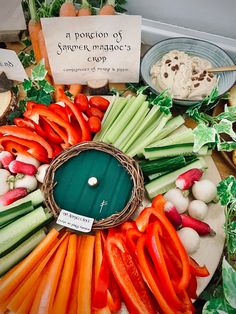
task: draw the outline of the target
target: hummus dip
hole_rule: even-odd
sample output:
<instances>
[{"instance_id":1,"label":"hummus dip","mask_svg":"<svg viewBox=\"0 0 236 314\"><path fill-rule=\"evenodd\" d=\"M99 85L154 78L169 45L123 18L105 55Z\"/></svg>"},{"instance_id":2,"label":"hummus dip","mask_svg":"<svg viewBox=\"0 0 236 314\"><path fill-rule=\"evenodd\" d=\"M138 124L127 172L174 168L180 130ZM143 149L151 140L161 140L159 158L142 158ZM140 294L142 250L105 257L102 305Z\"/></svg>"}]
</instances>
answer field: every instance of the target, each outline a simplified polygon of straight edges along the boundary
<instances>
[{"instance_id":1,"label":"hummus dip","mask_svg":"<svg viewBox=\"0 0 236 314\"><path fill-rule=\"evenodd\" d=\"M168 89L172 96L177 99L191 99L196 100L201 99L205 97L210 94L212 90L217 84L217 79L215 75L207 72L207 69L212 67L212 65L208 60L198 57L189 55L184 52L176 50L172 50L163 56L162 59L152 66L150 73L153 83L158 90L164 90Z\"/></svg>"}]
</instances>

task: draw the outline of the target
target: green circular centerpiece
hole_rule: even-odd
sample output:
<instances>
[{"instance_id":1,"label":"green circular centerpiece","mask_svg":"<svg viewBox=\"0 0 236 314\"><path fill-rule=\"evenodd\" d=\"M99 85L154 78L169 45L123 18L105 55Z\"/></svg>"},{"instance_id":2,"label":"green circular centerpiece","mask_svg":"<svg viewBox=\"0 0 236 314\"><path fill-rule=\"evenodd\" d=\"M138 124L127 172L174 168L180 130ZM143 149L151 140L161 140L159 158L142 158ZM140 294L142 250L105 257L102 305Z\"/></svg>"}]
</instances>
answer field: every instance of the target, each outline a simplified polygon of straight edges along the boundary
<instances>
[{"instance_id":1,"label":"green circular centerpiece","mask_svg":"<svg viewBox=\"0 0 236 314\"><path fill-rule=\"evenodd\" d=\"M143 198L143 178L138 165L135 160L127 156L117 149L110 145L99 142L84 142L67 149L55 158L48 169L43 187L47 205L54 213L57 217L61 209L63 209L81 215L94 218L93 229L106 228L117 225L128 218L139 206Z\"/></svg>"}]
</instances>

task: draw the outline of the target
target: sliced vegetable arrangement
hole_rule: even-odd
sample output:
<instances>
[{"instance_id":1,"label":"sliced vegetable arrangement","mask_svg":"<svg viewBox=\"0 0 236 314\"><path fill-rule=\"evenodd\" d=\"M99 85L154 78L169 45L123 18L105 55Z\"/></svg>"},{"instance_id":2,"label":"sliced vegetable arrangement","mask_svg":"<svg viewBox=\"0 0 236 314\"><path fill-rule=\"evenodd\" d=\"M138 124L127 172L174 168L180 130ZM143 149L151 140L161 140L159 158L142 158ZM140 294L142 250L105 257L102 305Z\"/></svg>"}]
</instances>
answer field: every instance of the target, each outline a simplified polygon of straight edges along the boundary
<instances>
[{"instance_id":1,"label":"sliced vegetable arrangement","mask_svg":"<svg viewBox=\"0 0 236 314\"><path fill-rule=\"evenodd\" d=\"M0 292L1 314L8 309L15 313L96 313L113 313L120 310L122 300L130 313L193 313L194 309L191 299L196 299L197 276L209 276L207 268L199 265L191 258L187 254L179 239L176 231L164 214L164 206L166 202L163 196L159 195L154 198L151 206L144 209L135 221L126 222L114 229L110 229L107 233L99 231L94 235L77 235L63 230L59 233L53 228L43 240L21 263L17 265L1 279Z\"/></svg>"}]
</instances>

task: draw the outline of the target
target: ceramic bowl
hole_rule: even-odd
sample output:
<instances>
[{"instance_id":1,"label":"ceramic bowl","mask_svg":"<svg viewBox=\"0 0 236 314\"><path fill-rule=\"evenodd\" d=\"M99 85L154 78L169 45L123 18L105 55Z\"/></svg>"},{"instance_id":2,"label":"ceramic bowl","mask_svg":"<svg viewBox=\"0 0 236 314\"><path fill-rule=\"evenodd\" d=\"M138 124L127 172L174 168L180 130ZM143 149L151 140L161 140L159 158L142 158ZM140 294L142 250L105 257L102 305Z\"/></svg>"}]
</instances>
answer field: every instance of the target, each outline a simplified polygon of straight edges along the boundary
<instances>
[{"instance_id":1,"label":"ceramic bowl","mask_svg":"<svg viewBox=\"0 0 236 314\"><path fill-rule=\"evenodd\" d=\"M230 57L224 50L217 46L209 42L197 39L190 38L184 37L179 37L175 38L170 38L159 42L152 46L145 54L142 59L141 64L141 76L143 80L152 90L154 92L158 94L160 93L152 82L150 74L151 67L158 61L167 53L172 50L176 50L183 51L190 55L197 56L206 59L210 61L213 67L218 67L234 65L233 61ZM219 78L218 84L219 96L220 97L231 88L234 84L236 80L236 71L231 71L229 72L223 72L216 74ZM189 106L199 101L200 100L180 99L174 99L174 103L183 106Z\"/></svg>"}]
</instances>

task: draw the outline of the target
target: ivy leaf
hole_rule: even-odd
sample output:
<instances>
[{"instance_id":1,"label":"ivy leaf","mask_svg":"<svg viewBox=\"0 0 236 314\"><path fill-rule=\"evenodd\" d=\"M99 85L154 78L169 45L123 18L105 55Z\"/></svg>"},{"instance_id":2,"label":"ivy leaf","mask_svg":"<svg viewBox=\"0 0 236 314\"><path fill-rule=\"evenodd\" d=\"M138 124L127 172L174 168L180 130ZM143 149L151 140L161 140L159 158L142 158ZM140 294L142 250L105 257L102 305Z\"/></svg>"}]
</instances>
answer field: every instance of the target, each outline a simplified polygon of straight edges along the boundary
<instances>
[{"instance_id":1,"label":"ivy leaf","mask_svg":"<svg viewBox=\"0 0 236 314\"><path fill-rule=\"evenodd\" d=\"M236 122L236 106L228 106L226 105L224 109L224 112L223 112L218 115L217 114L217 119L226 119L233 122Z\"/></svg>"},{"instance_id":2,"label":"ivy leaf","mask_svg":"<svg viewBox=\"0 0 236 314\"><path fill-rule=\"evenodd\" d=\"M25 92L27 92L32 88L33 84L32 85L32 80L28 79L30 80L26 80L26 78L22 84L23 87Z\"/></svg>"},{"instance_id":3,"label":"ivy leaf","mask_svg":"<svg viewBox=\"0 0 236 314\"><path fill-rule=\"evenodd\" d=\"M50 94L47 93L42 89L38 91L37 94L36 102L42 104L49 105L51 103L52 99L50 95Z\"/></svg>"},{"instance_id":4,"label":"ivy leaf","mask_svg":"<svg viewBox=\"0 0 236 314\"><path fill-rule=\"evenodd\" d=\"M205 144L214 143L216 139L216 131L213 127L209 127L203 123L199 123L197 127L193 129L194 141L193 153L194 152L198 152L201 147L205 145Z\"/></svg>"},{"instance_id":5,"label":"ivy leaf","mask_svg":"<svg viewBox=\"0 0 236 314\"><path fill-rule=\"evenodd\" d=\"M213 125L214 129L215 127L216 132L220 134L223 133L228 134L232 139L236 140L236 134L233 129L233 122L228 120L229 119L223 119L217 124Z\"/></svg>"},{"instance_id":6,"label":"ivy leaf","mask_svg":"<svg viewBox=\"0 0 236 314\"><path fill-rule=\"evenodd\" d=\"M170 109L172 108L173 104L173 100L168 91L164 91L154 98L152 97L154 95L151 95L148 99L151 105L156 105L160 106L160 111L166 114L170 114Z\"/></svg>"},{"instance_id":7,"label":"ivy leaf","mask_svg":"<svg viewBox=\"0 0 236 314\"><path fill-rule=\"evenodd\" d=\"M222 142L217 144L217 147L218 151L225 151L230 152L236 149L236 142L228 141L230 142Z\"/></svg>"},{"instance_id":8,"label":"ivy leaf","mask_svg":"<svg viewBox=\"0 0 236 314\"><path fill-rule=\"evenodd\" d=\"M233 175L229 176L220 182L217 187L217 193L219 197L221 205L224 206L225 206L231 203L236 197L236 179Z\"/></svg>"},{"instance_id":9,"label":"ivy leaf","mask_svg":"<svg viewBox=\"0 0 236 314\"><path fill-rule=\"evenodd\" d=\"M35 88L31 88L27 93L27 100L36 101L37 99L37 95L38 93L36 89Z\"/></svg>"},{"instance_id":10,"label":"ivy leaf","mask_svg":"<svg viewBox=\"0 0 236 314\"><path fill-rule=\"evenodd\" d=\"M32 43L31 42L30 38L28 37L25 38L20 41L24 44L24 45L26 48L30 47Z\"/></svg>"},{"instance_id":11,"label":"ivy leaf","mask_svg":"<svg viewBox=\"0 0 236 314\"><path fill-rule=\"evenodd\" d=\"M222 265L222 269L223 285L225 298L232 308L236 309L236 272L231 265L227 262L225 258L224 257Z\"/></svg>"},{"instance_id":12,"label":"ivy leaf","mask_svg":"<svg viewBox=\"0 0 236 314\"><path fill-rule=\"evenodd\" d=\"M33 81L39 81L44 80L45 77L47 73L47 69L46 71L45 66L43 60L42 60L33 68L31 77Z\"/></svg>"},{"instance_id":13,"label":"ivy leaf","mask_svg":"<svg viewBox=\"0 0 236 314\"><path fill-rule=\"evenodd\" d=\"M202 310L202 314L233 314L235 313L235 309L231 308L229 304L227 304L225 300L220 298L214 298L216 299L212 299L205 303L205 304Z\"/></svg>"},{"instance_id":14,"label":"ivy leaf","mask_svg":"<svg viewBox=\"0 0 236 314\"><path fill-rule=\"evenodd\" d=\"M236 254L236 221L232 221L232 222L228 224L228 248L227 248L230 253L232 256Z\"/></svg>"},{"instance_id":15,"label":"ivy leaf","mask_svg":"<svg viewBox=\"0 0 236 314\"><path fill-rule=\"evenodd\" d=\"M54 92L55 88L50 84L49 84L47 80L43 80L38 82L40 87L47 93L49 94L53 92Z\"/></svg>"}]
</instances>

